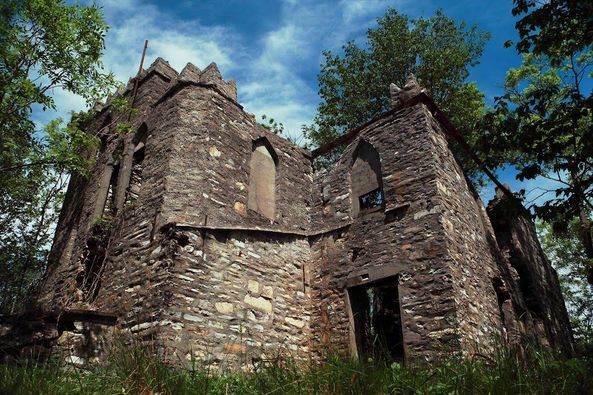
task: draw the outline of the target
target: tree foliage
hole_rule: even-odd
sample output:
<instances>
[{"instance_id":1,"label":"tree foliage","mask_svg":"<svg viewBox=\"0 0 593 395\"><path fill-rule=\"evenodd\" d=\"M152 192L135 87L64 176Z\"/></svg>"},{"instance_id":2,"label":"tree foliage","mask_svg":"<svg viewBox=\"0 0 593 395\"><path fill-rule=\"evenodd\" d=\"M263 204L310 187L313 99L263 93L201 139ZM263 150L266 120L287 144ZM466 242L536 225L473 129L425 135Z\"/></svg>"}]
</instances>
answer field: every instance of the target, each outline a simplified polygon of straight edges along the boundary
<instances>
[{"instance_id":1,"label":"tree foliage","mask_svg":"<svg viewBox=\"0 0 593 395\"><path fill-rule=\"evenodd\" d=\"M588 265L588 259L584 253L580 231L580 223L574 219L562 233L553 230L552 224L538 223L538 231L544 251L557 271L562 291L564 296L572 327L577 343L585 346L593 344L593 291L586 280Z\"/></svg>"},{"instance_id":2,"label":"tree foliage","mask_svg":"<svg viewBox=\"0 0 593 395\"><path fill-rule=\"evenodd\" d=\"M393 82L402 87L408 75L414 73L423 87L427 88L437 104L448 114L470 142L474 141L484 105L484 96L473 83L467 82L469 68L477 64L489 35L475 26L467 27L464 23L458 24L440 11L430 18L411 19L390 8L385 15L377 20L378 27L367 30L367 42L363 47L353 42L347 43L339 54L328 51L324 52L324 62L318 77L321 100L314 124L304 129L306 135L314 144L323 145L349 129L358 125L391 108L388 85Z\"/></svg>"},{"instance_id":3,"label":"tree foliage","mask_svg":"<svg viewBox=\"0 0 593 395\"><path fill-rule=\"evenodd\" d=\"M545 2L538 0L514 0L514 7L512 11L514 16L522 16L516 25L520 38L516 46L517 50L522 53L532 52L536 54L550 55L555 53L561 56L569 55L585 49L593 40L593 3L589 0L550 0Z\"/></svg>"},{"instance_id":4,"label":"tree foliage","mask_svg":"<svg viewBox=\"0 0 593 395\"><path fill-rule=\"evenodd\" d=\"M258 122L259 124L271 132L277 135L281 135L284 133L285 129L283 123L277 121L273 118L263 114L261 117L261 122Z\"/></svg>"},{"instance_id":5,"label":"tree foliage","mask_svg":"<svg viewBox=\"0 0 593 395\"><path fill-rule=\"evenodd\" d=\"M80 131L79 125L86 120L84 114L75 114L71 122L64 126L61 120L52 121L41 132L32 119L32 110L56 109L52 93L57 88L82 96L90 104L102 97L116 85L113 76L102 72L101 58L107 26L98 6L67 5L62 0L7 0L0 4L0 263L0 311L11 311L21 303L27 291L44 270L48 246L68 174L73 171L84 173L91 163L85 155L96 143L95 139Z\"/></svg>"},{"instance_id":6,"label":"tree foliage","mask_svg":"<svg viewBox=\"0 0 593 395\"><path fill-rule=\"evenodd\" d=\"M536 215L544 221L554 225L555 230L565 230L573 220L578 219L583 251L588 260L588 280L593 285L593 232L590 213L593 208L593 106L593 50L587 25L593 16L593 8L583 2L568 0L547 2L539 5L531 1L515 0L514 14L528 13L516 24L521 38L516 48L524 52L522 65L507 72L505 80L505 94L496 99L496 109L488 118L492 128L484 134L480 147L492 163L510 163L519 170L517 178L521 180L539 177L552 180L547 190L555 196L542 203L533 204L533 209ZM560 24L569 31L558 33L556 24ZM576 15L576 9L588 13Z\"/></svg>"}]
</instances>

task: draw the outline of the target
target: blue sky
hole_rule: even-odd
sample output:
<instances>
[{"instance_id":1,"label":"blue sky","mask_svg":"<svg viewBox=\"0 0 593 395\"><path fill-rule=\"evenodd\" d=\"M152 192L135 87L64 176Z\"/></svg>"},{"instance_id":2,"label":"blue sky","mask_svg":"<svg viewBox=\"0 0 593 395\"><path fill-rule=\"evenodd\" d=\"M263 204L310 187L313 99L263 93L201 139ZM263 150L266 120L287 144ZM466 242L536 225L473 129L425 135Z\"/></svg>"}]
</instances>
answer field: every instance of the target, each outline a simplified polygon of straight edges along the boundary
<instances>
[{"instance_id":1,"label":"blue sky","mask_svg":"<svg viewBox=\"0 0 593 395\"><path fill-rule=\"evenodd\" d=\"M421 16L429 18L441 7L448 16L459 22L465 21L491 33L491 37L478 66L471 70L470 80L477 82L491 105L495 96L501 94L505 71L510 67L519 65L520 59L513 50L504 48L503 43L509 39L515 39L514 19L511 14L512 0L492 1L472 0L398 0L394 1L374 0L333 1L313 0L280 0L178 1L98 0L111 27L107 36L104 60L106 69L113 72L119 80L125 81L137 71L144 39L149 39L145 68L158 56L165 58L179 72L188 61L203 69L212 61L217 63L225 79L237 80L239 100L248 111L257 115L267 114L281 122L292 136L299 136L300 125L310 123L313 119L318 101L316 77L322 60L321 52L325 49L336 51L349 40L364 43L366 30L376 25L375 20L391 7L413 18ZM35 113L34 117L40 123L85 106L83 100L61 91L54 91L58 113ZM524 188L529 189L538 184L518 186L511 171L502 171L499 176L514 189ZM486 188L482 194L486 201L492 196L492 188Z\"/></svg>"}]
</instances>

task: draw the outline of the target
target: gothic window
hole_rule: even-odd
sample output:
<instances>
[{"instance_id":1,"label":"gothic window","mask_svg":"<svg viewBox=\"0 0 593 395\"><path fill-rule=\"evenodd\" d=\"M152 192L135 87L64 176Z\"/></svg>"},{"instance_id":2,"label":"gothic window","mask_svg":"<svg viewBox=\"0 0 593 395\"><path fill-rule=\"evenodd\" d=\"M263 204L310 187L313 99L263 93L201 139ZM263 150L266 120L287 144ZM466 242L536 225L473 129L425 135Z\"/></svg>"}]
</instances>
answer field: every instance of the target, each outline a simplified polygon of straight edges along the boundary
<instances>
[{"instance_id":1,"label":"gothic window","mask_svg":"<svg viewBox=\"0 0 593 395\"><path fill-rule=\"evenodd\" d=\"M275 215L276 201L275 197L276 187L275 183L276 173L276 168L278 159L276 154L272 147L266 139L262 138L254 142L251 156L250 165L248 197L248 208L255 211L272 220L275 220Z\"/></svg>"},{"instance_id":2,"label":"gothic window","mask_svg":"<svg viewBox=\"0 0 593 395\"><path fill-rule=\"evenodd\" d=\"M351 172L351 182L352 216L355 217L366 212L380 210L384 208L384 197L382 183L381 166L379 154L371 144L363 140L357 148L354 154L354 159Z\"/></svg>"},{"instance_id":3,"label":"gothic window","mask_svg":"<svg viewBox=\"0 0 593 395\"><path fill-rule=\"evenodd\" d=\"M106 171L110 174L110 177L106 197L104 203L103 216L108 217L114 215L115 205L115 195L117 188L118 173L120 168L119 164L115 165L108 165L110 170Z\"/></svg>"},{"instance_id":4,"label":"gothic window","mask_svg":"<svg viewBox=\"0 0 593 395\"><path fill-rule=\"evenodd\" d=\"M140 192L142 181L143 164L145 152L145 144L147 136L147 129L146 124L142 124L142 125L134 137L132 143L134 147L130 180L130 182L126 199L126 204L136 200Z\"/></svg>"}]
</instances>

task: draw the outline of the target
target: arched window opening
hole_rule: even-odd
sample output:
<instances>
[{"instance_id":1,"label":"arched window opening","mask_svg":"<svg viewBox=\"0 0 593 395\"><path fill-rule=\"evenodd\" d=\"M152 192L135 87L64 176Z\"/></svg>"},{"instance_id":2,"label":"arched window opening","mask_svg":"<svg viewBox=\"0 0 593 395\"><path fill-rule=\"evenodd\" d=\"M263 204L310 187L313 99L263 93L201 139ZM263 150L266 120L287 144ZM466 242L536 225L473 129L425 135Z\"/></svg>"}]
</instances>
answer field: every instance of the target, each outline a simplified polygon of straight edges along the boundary
<instances>
[{"instance_id":1,"label":"arched window opening","mask_svg":"<svg viewBox=\"0 0 593 395\"><path fill-rule=\"evenodd\" d=\"M100 143L99 147L97 150L95 158L97 160L104 154L108 146L108 136L105 134L101 134L99 135Z\"/></svg>"},{"instance_id":2,"label":"arched window opening","mask_svg":"<svg viewBox=\"0 0 593 395\"><path fill-rule=\"evenodd\" d=\"M143 123L139 130L134 137L133 141L134 147L130 180L130 182L126 199L126 204L136 200L139 195L142 183L143 162L145 155L145 144L147 136L147 127Z\"/></svg>"},{"instance_id":3,"label":"arched window opening","mask_svg":"<svg viewBox=\"0 0 593 395\"><path fill-rule=\"evenodd\" d=\"M117 187L118 175L120 167L117 163L116 165L112 165L111 177L110 177L107 191L103 206L103 210L102 217L112 217L115 213L115 199Z\"/></svg>"},{"instance_id":4,"label":"arched window opening","mask_svg":"<svg viewBox=\"0 0 593 395\"><path fill-rule=\"evenodd\" d=\"M275 183L276 173L276 167L278 159L276 154L272 147L266 139L259 139L254 142L250 162L250 171L248 197L248 208L261 214L271 220L275 220L275 215L276 201L275 197L276 187Z\"/></svg>"},{"instance_id":5,"label":"arched window opening","mask_svg":"<svg viewBox=\"0 0 593 395\"><path fill-rule=\"evenodd\" d=\"M351 181L352 216L354 217L365 213L384 209L385 204L382 181L381 168L381 164L379 155L372 145L365 141L362 141L355 151L351 174Z\"/></svg>"}]
</instances>

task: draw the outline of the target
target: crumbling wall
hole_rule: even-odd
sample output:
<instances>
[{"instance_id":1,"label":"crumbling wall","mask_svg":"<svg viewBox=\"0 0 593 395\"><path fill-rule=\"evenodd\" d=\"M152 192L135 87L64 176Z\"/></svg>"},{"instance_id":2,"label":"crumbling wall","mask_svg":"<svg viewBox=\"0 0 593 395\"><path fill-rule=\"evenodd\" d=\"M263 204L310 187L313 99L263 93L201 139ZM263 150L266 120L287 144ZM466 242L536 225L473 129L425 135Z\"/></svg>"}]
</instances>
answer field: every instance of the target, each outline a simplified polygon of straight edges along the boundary
<instances>
[{"instance_id":1,"label":"crumbling wall","mask_svg":"<svg viewBox=\"0 0 593 395\"><path fill-rule=\"evenodd\" d=\"M176 223L205 226L219 226L293 232L305 232L309 227L309 212L312 177L312 167L306 151L275 135L259 125L236 103L222 96L213 90L190 86L174 95L178 101L178 125L172 133L175 137L167 181L167 191L160 224ZM255 141L265 138L277 155L277 165L275 179L275 217L273 221L263 215L248 208L250 161Z\"/></svg>"},{"instance_id":2,"label":"crumbling wall","mask_svg":"<svg viewBox=\"0 0 593 395\"><path fill-rule=\"evenodd\" d=\"M303 274L309 258L309 245L305 235L311 190L311 163L305 152L259 126L234 100L233 83L222 81L215 65L201 72L189 64L179 76L160 60L142 75L136 105L138 112L131 119L135 129L142 131L143 156L140 183L133 155L140 145L138 133L119 136L111 130L103 130L107 137L98 155L97 166L86 189L81 190L83 204L77 223L90 229L77 235L72 261L62 259L55 274L49 277L45 289L49 306L58 309L83 304L97 310L113 312L120 317L119 326L134 334L141 343L156 346L164 355L185 357L193 350L203 356L207 351L218 364L269 358L282 349L304 358L307 354L308 303L303 286ZM187 276L194 276L200 290L218 288L219 277L197 276L194 263L174 224L233 227L248 232L236 235L238 245L247 245L243 258L235 257L235 264L245 259L259 267L258 290L254 290L253 268L238 274L251 288L239 296L244 302L233 307L238 316L230 319L219 311L223 302L212 303L216 317L202 328L211 334L202 336L197 313L207 317L212 312L205 309L177 317L178 312L196 309L189 296L196 284L187 284ZM276 195L278 214L274 222L247 208L250 159L254 142L264 137L277 156ZM89 277L84 269L95 256L87 244L97 227L92 225L96 216L101 215L105 239L100 251L105 257L98 271L91 274L100 284L93 288L93 298L85 298L80 279ZM205 251L199 262L211 266L211 272L225 273L225 256L231 256L237 251L224 243L218 245L214 237L212 253ZM98 129L110 119L108 109L92 124ZM228 300L238 295L222 293L216 297ZM261 233L262 228L288 233ZM183 327L183 341L179 341L179 324ZM294 191L295 183L300 190L297 200ZM229 340L219 344L221 335ZM105 208L97 200L106 201Z\"/></svg>"},{"instance_id":3,"label":"crumbling wall","mask_svg":"<svg viewBox=\"0 0 593 395\"><path fill-rule=\"evenodd\" d=\"M442 130L422 100L406 103L361 129L332 168L313 175L311 154L265 129L237 103L234 81L224 81L214 63L203 71L189 63L179 75L161 58L140 75L135 114L129 117L134 133L117 134L110 105L101 109L88 127L103 139L95 167L89 180L72 177L51 255L55 263L44 284L42 301L46 309L60 311L78 306L116 314L118 328L134 336L137 342L154 346L164 359L178 364L196 357L221 367L250 369L283 353L300 359L317 358L326 351L357 351L365 342L357 341L358 299L377 284L396 291L388 315L401 326L402 354L394 357L433 359L441 355L488 350L490 341L498 332L515 342L523 335L542 335L555 345L570 346L570 331L556 277L542 253L527 216L512 221L501 204L490 210L494 231L480 202L451 153ZM519 267L527 268L546 300L538 311L539 322L532 316L533 298L525 297ZM252 158L258 146L266 159L266 173L253 185ZM132 82L120 94L132 96ZM274 201L274 207L259 208L258 204ZM107 341L114 336L109 332L100 341ZM351 179L364 174L369 180Z\"/></svg>"},{"instance_id":4,"label":"crumbling wall","mask_svg":"<svg viewBox=\"0 0 593 395\"><path fill-rule=\"evenodd\" d=\"M504 287L512 294L512 306L517 316L515 324L524 340L535 342L543 346L552 346L571 354L573 339L569 320L560 288L556 271L551 266L542 249L531 217L518 198L507 196L499 190L495 199L488 203L488 212L503 256L502 265Z\"/></svg>"},{"instance_id":5,"label":"crumbling wall","mask_svg":"<svg viewBox=\"0 0 593 395\"><path fill-rule=\"evenodd\" d=\"M311 187L311 163L306 151L296 147L259 126L234 100L195 82L203 77L186 77L197 70L186 68L179 78L194 82L179 90L173 90L159 102L159 106L170 105L176 109L175 124L166 128L173 138L162 209L155 220L155 226L166 239L172 232L177 246L171 258L167 284L163 287L167 301L164 314L158 319L159 336L168 358L186 360L196 356L222 366L245 367L260 359L271 359L276 353L285 351L301 358L308 356L308 300L303 287L303 272L309 259L309 246L306 235ZM255 143L264 138L276 156L275 192L276 214L273 221L248 208L250 160ZM217 70L209 67L210 79L218 80ZM155 254L162 254L165 249L157 247Z\"/></svg>"},{"instance_id":6,"label":"crumbling wall","mask_svg":"<svg viewBox=\"0 0 593 395\"><path fill-rule=\"evenodd\" d=\"M117 318L112 315L100 314L90 311L74 310L58 314L36 311L30 311L12 316L0 316L0 362L19 362L25 359L32 359L38 361L52 360L77 365L83 365L89 362L96 362L100 360L108 346L106 339L110 338Z\"/></svg>"},{"instance_id":7,"label":"crumbling wall","mask_svg":"<svg viewBox=\"0 0 593 395\"><path fill-rule=\"evenodd\" d=\"M122 135L116 131L117 120L127 121L127 114L116 114L109 105L100 110L95 121L88 126L88 130L97 130L104 143L99 149L95 168L86 185L82 189L80 183L71 183L65 205L67 214L75 210L77 220L59 228L55 240L61 240L66 233L70 239L74 239L72 251L68 256L63 253L47 277L42 292L45 309L55 311L80 307L112 312L123 318L120 323L123 327L141 329L146 322L152 322L162 307L162 300L158 285L166 275L156 260L150 261L149 254L161 241L155 239L154 219L161 208L171 137L167 131L175 119L175 103L160 108L157 114L150 106L167 90L177 74L165 62L159 59L142 75L135 107L137 112L131 115L132 131L148 128L143 165L143 182L136 199L132 202L126 187L122 206L118 211L115 205L115 194L118 187L109 183L121 178L117 172L123 160L123 153L129 150L135 134ZM63 243L56 242L51 253L59 256ZM133 84L129 83L124 95L131 97ZM98 249L105 258L96 259ZM155 283L154 290L146 284ZM131 174L121 176L130 179Z\"/></svg>"}]
</instances>

